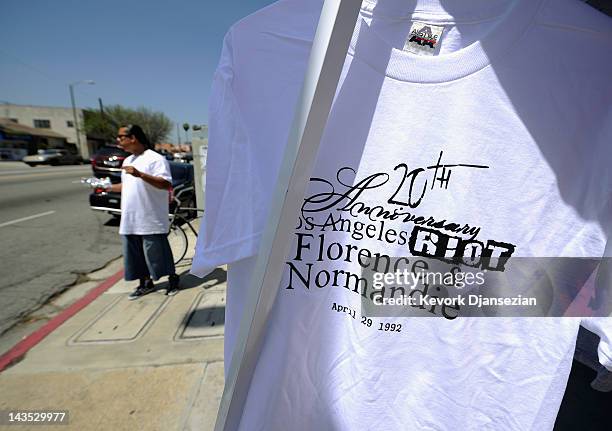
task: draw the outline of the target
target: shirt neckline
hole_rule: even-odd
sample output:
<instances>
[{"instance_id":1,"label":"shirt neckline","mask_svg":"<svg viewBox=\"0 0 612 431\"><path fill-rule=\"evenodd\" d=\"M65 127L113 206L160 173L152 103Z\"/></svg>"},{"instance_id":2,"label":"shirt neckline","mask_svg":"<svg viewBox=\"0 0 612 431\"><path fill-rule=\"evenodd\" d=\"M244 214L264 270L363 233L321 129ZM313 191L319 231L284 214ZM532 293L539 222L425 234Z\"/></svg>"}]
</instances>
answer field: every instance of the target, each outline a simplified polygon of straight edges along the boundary
<instances>
[{"instance_id":1,"label":"shirt neckline","mask_svg":"<svg viewBox=\"0 0 612 431\"><path fill-rule=\"evenodd\" d=\"M495 26L480 40L466 47L454 52L438 56L418 56L393 47L376 33L374 22L372 26L368 25L362 17L358 19L348 51L350 55L363 61L386 76L399 80L417 83L440 83L456 80L474 73L488 66L493 61L508 50L528 30L544 0L515 0L497 20ZM436 14L428 11L415 13L415 19L432 23L450 23L453 18L447 14ZM362 10L371 11L373 3L366 3ZM411 16L406 16L407 24Z\"/></svg>"}]
</instances>

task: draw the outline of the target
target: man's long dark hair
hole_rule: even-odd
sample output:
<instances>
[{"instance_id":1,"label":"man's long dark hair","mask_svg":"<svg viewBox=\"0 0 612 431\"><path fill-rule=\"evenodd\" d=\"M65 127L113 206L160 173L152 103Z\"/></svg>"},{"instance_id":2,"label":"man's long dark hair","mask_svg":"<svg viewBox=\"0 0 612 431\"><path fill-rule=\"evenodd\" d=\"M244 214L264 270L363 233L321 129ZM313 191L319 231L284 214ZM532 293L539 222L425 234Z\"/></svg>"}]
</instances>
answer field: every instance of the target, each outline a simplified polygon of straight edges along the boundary
<instances>
[{"instance_id":1,"label":"man's long dark hair","mask_svg":"<svg viewBox=\"0 0 612 431\"><path fill-rule=\"evenodd\" d=\"M139 125L133 124L128 124L121 127L126 127L126 134L135 137L144 147L148 149L152 149L152 146L149 140L143 130Z\"/></svg>"}]
</instances>

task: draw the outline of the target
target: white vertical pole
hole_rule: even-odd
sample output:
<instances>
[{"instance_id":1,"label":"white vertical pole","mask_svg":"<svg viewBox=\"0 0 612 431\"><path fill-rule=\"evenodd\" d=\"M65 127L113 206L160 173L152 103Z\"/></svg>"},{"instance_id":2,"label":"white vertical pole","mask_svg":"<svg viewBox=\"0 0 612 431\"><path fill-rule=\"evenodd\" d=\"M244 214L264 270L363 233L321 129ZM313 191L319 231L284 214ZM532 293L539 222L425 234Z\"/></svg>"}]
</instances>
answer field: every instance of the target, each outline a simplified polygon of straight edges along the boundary
<instances>
[{"instance_id":1,"label":"white vertical pole","mask_svg":"<svg viewBox=\"0 0 612 431\"><path fill-rule=\"evenodd\" d=\"M304 81L279 175L267 223L259 250L256 266L247 294L246 303L239 329L238 342L233 354L230 371L227 377L215 428L216 431L233 431L238 429L253 374L261 348L265 327L279 288L293 228L303 200L329 113L361 4L361 0L325 0L315 36Z\"/></svg>"},{"instance_id":2,"label":"white vertical pole","mask_svg":"<svg viewBox=\"0 0 612 431\"><path fill-rule=\"evenodd\" d=\"M204 210L205 202L205 179L207 156L207 147L208 143L207 132L207 125L203 125L201 126L194 126L199 128L193 130L192 137L192 149L194 172L194 181L196 200L195 206ZM202 216L201 212L198 216Z\"/></svg>"}]
</instances>

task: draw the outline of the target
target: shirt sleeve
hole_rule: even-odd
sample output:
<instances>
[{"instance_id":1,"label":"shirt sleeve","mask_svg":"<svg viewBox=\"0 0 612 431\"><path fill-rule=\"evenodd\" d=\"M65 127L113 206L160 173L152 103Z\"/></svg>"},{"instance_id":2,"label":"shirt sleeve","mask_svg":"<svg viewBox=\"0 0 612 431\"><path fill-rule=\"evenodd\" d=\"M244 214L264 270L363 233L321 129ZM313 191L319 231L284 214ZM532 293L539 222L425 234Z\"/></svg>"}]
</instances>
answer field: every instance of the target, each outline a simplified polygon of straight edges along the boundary
<instances>
[{"instance_id":1,"label":"shirt sleeve","mask_svg":"<svg viewBox=\"0 0 612 431\"><path fill-rule=\"evenodd\" d=\"M207 155L205 181L204 215L191 270L192 274L203 277L219 265L235 262L256 253L257 239L251 228L252 221L242 208L244 197L249 195L245 181L249 174L241 170L248 161L244 150L248 143L247 134L241 120L240 112L234 91L234 74L232 36L232 29L225 36L219 64L214 74L209 103L209 137Z\"/></svg>"},{"instance_id":2,"label":"shirt sleeve","mask_svg":"<svg viewBox=\"0 0 612 431\"><path fill-rule=\"evenodd\" d=\"M152 163L150 167L151 171L149 174L156 177L160 177L171 183L172 183L172 178L170 168L168 161L164 157L156 160Z\"/></svg>"}]
</instances>

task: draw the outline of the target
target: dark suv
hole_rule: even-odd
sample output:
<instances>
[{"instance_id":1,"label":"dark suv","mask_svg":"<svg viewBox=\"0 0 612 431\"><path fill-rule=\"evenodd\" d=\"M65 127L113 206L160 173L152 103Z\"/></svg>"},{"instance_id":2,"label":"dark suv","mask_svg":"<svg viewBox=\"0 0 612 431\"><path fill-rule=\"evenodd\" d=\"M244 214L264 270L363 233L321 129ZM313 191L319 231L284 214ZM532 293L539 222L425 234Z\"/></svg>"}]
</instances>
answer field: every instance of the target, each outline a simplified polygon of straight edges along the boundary
<instances>
[{"instance_id":1,"label":"dark suv","mask_svg":"<svg viewBox=\"0 0 612 431\"><path fill-rule=\"evenodd\" d=\"M112 183L117 183L121 182L121 167L123 162L130 154L117 146L106 146L99 149L91 158L91 163L94 176L99 178L110 177Z\"/></svg>"}]
</instances>

